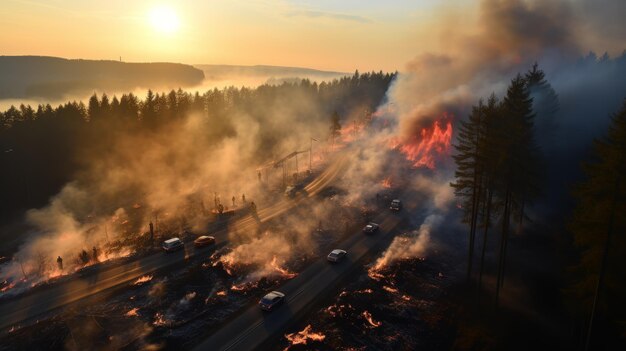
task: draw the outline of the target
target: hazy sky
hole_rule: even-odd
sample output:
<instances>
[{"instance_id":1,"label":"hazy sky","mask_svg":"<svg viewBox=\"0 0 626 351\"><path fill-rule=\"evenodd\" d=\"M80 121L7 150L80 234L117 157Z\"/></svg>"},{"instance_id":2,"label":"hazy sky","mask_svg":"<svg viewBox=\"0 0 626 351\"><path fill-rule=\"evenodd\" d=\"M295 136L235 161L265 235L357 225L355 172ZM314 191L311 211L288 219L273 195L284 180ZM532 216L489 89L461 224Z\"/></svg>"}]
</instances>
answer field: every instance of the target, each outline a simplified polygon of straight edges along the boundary
<instances>
[{"instance_id":1,"label":"hazy sky","mask_svg":"<svg viewBox=\"0 0 626 351\"><path fill-rule=\"evenodd\" d=\"M466 26L470 29L478 11L479 1L465 0L241 0L172 1L124 0L95 1L73 0L3 0L0 9L0 55L45 55L72 58L105 59L117 59L121 56L124 61L167 61L188 63L257 64L300 66L343 71L362 70L402 70L407 62L424 51L445 50L447 28L454 26ZM589 43L589 48L598 51L621 52L614 40L607 39L606 35L592 35L588 27L584 37ZM569 0L575 4L591 3L591 0ZM599 3L620 1L624 0L600 0Z\"/></svg>"}]
</instances>

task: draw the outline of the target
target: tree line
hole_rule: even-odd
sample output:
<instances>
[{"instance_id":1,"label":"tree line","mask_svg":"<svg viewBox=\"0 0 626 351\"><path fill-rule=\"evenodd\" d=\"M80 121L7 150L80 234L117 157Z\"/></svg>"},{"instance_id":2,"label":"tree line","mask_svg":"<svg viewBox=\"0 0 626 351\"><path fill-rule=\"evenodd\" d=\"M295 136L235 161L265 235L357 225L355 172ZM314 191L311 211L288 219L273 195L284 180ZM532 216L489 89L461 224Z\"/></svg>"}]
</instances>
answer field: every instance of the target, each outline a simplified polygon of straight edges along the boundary
<instances>
[{"instance_id":1,"label":"tree line","mask_svg":"<svg viewBox=\"0 0 626 351\"><path fill-rule=\"evenodd\" d=\"M317 83L306 79L279 85L263 85L256 88L234 87L191 93L181 89L160 93L149 91L143 99L131 93L111 97L105 94L91 96L87 102L72 101L54 107L49 104L12 106L0 114L0 166L5 172L0 173L0 211L4 220L28 208L41 206L78 172L88 159L106 153L111 142L121 133L154 135L167 132L168 125L182 122L189 115L196 114L208 125L206 138L217 143L224 138L235 134L234 121L244 114L261 125L258 156L268 157L277 146L282 138L294 133L288 124L330 124L330 116L334 111L345 118L355 111L371 111L381 103L390 84L396 74L379 72L363 73L356 72L352 75L330 81Z\"/></svg>"}]
</instances>

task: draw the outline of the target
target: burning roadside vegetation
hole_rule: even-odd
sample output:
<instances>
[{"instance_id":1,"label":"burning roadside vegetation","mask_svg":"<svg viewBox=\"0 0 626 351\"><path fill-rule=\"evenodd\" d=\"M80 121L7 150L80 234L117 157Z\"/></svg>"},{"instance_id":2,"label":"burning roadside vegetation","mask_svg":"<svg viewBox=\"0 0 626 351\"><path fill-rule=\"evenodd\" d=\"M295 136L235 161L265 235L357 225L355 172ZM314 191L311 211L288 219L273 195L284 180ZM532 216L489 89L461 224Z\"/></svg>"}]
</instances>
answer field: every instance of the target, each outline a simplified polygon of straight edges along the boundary
<instances>
[{"instance_id":1,"label":"burning roadside vegetation","mask_svg":"<svg viewBox=\"0 0 626 351\"><path fill-rule=\"evenodd\" d=\"M234 232L228 245L191 258L186 266L172 271L148 274L139 277L110 293L94 296L59 312L43 315L35 324L15 325L0 336L0 350L30 349L38 345L50 345L49 349L62 349L77 350L88 348L97 350L114 349L170 349L189 348L229 318L251 304L255 304L267 291L276 289L308 266L312 261L324 256L345 235L343 222L324 222L320 225L317 214L325 217L327 210L339 214L351 230L363 224L361 208L348 206L333 194L318 200L313 207L307 206L295 210L295 215L288 218L277 218L259 227L257 232L244 235ZM306 240L300 231L291 229L294 225L292 217L299 218L309 213L310 220L300 219L301 231L307 230ZM249 256L250 252L260 250L267 253L261 257ZM327 202L320 210L319 202ZM275 246L277 240L285 245Z\"/></svg>"},{"instance_id":2,"label":"burning roadside vegetation","mask_svg":"<svg viewBox=\"0 0 626 351\"><path fill-rule=\"evenodd\" d=\"M290 331L284 335L274 350L388 350L449 349L454 341L455 324L454 318L458 305L449 292L451 288L458 284L460 275L456 268L460 263L453 257L440 250L434 250L425 257L401 258L384 265L376 265L380 260L372 261L361 267L356 280L341 289L339 293L331 298L330 304L323 307L313 313L305 322L305 328L299 327Z\"/></svg>"}]
</instances>

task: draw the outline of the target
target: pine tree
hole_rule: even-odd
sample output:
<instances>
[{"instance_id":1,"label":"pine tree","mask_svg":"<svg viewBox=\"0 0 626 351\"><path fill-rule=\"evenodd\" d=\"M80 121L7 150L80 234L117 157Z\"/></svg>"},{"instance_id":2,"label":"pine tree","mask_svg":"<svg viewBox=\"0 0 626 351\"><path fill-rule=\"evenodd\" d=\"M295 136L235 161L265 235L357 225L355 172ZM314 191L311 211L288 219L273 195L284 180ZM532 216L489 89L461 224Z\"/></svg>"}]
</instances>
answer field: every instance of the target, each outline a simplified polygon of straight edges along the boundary
<instances>
[{"instance_id":1,"label":"pine tree","mask_svg":"<svg viewBox=\"0 0 626 351\"><path fill-rule=\"evenodd\" d=\"M533 110L536 116L535 120L537 140L543 145L551 147L557 130L556 115L559 109L559 101L558 96L550 84L546 81L544 72L538 68L538 64L534 63L533 68L526 73L525 77L529 91L533 100Z\"/></svg>"},{"instance_id":2,"label":"pine tree","mask_svg":"<svg viewBox=\"0 0 626 351\"><path fill-rule=\"evenodd\" d=\"M483 118L484 109L482 99L473 109L467 121L461 121L461 125L459 129L458 142L455 146L457 153L453 157L457 167L455 174L456 181L451 184L455 191L455 195L461 199L464 212L464 221L470 224L468 252L467 277L468 282L471 276L472 269L475 238L479 208L481 204L480 198L482 193L481 187L482 181L481 148L480 150L481 136L481 121Z\"/></svg>"},{"instance_id":3,"label":"pine tree","mask_svg":"<svg viewBox=\"0 0 626 351\"><path fill-rule=\"evenodd\" d=\"M504 281L506 257L512 213L517 209L521 214L519 218L524 218L524 207L537 193L539 186L539 177L541 165L538 149L535 144L534 140L532 100L524 78L518 74L511 82L508 88L507 93L503 101L503 117L500 122L500 134L506 137L501 147L504 156L497 179L496 185L498 189L502 209L501 226L501 233L496 293L496 301L498 300L500 291Z\"/></svg>"},{"instance_id":4,"label":"pine tree","mask_svg":"<svg viewBox=\"0 0 626 351\"><path fill-rule=\"evenodd\" d=\"M100 104L97 96L95 92L90 98L88 102L88 115L90 119L92 122L97 120L100 116Z\"/></svg>"},{"instance_id":5,"label":"pine tree","mask_svg":"<svg viewBox=\"0 0 626 351\"><path fill-rule=\"evenodd\" d=\"M601 315L614 322L622 321L621 325L616 323L622 333L626 332L623 322L626 318L626 309L622 301L626 293L626 238L624 234L626 230L626 171L626 99L622 107L614 117L606 138L595 143L594 154L594 161L585 165L586 180L575 189L577 204L569 228L573 232L575 243L581 250L580 262L575 269L577 283L570 289L577 306L584 306L590 310L587 338L587 349L592 345L596 331L593 324Z\"/></svg>"}]
</instances>

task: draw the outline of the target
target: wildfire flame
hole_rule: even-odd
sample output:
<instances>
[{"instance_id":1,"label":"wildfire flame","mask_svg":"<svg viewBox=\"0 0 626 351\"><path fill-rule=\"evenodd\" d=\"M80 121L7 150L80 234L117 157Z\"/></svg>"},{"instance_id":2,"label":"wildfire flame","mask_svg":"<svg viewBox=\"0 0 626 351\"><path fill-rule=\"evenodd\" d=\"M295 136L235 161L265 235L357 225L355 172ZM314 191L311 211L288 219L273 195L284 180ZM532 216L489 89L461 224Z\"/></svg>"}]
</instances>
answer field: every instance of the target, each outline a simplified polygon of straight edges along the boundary
<instances>
[{"instance_id":1,"label":"wildfire flame","mask_svg":"<svg viewBox=\"0 0 626 351\"><path fill-rule=\"evenodd\" d=\"M221 291L219 291L215 294L218 296L225 296L227 295L227 291L223 290Z\"/></svg>"},{"instance_id":2,"label":"wildfire flame","mask_svg":"<svg viewBox=\"0 0 626 351\"><path fill-rule=\"evenodd\" d=\"M153 325L158 326L164 326L168 324L168 322L165 318L163 314L159 312L158 311L155 315Z\"/></svg>"},{"instance_id":3,"label":"wildfire flame","mask_svg":"<svg viewBox=\"0 0 626 351\"><path fill-rule=\"evenodd\" d=\"M136 280L133 284L136 285L141 285L152 280L153 279L153 275L144 275Z\"/></svg>"},{"instance_id":4,"label":"wildfire flame","mask_svg":"<svg viewBox=\"0 0 626 351\"><path fill-rule=\"evenodd\" d=\"M412 138L406 141L393 140L389 142L389 146L402 152L408 160L412 162L415 168L424 167L434 169L436 160L439 156L447 154L450 148L453 130L451 121L444 114L444 118L435 122L431 128L422 128L419 135Z\"/></svg>"},{"instance_id":5,"label":"wildfire flame","mask_svg":"<svg viewBox=\"0 0 626 351\"><path fill-rule=\"evenodd\" d=\"M274 256L270 264L271 267L283 277L287 279L291 279L298 275L295 273L290 272L286 269L279 266L277 262L277 258L278 257Z\"/></svg>"},{"instance_id":6,"label":"wildfire flame","mask_svg":"<svg viewBox=\"0 0 626 351\"><path fill-rule=\"evenodd\" d=\"M383 285L383 289L389 292L394 294L399 292L399 290L395 288L385 285L384 287Z\"/></svg>"},{"instance_id":7,"label":"wildfire flame","mask_svg":"<svg viewBox=\"0 0 626 351\"><path fill-rule=\"evenodd\" d=\"M129 317L138 316L138 308L133 308L124 314L126 315L124 316Z\"/></svg>"},{"instance_id":8,"label":"wildfire flame","mask_svg":"<svg viewBox=\"0 0 626 351\"><path fill-rule=\"evenodd\" d=\"M16 284L15 282L7 283L7 281L4 281L3 284L7 284L8 285L6 285L0 289L0 292L5 292L13 288Z\"/></svg>"},{"instance_id":9,"label":"wildfire flame","mask_svg":"<svg viewBox=\"0 0 626 351\"><path fill-rule=\"evenodd\" d=\"M387 177L381 181L381 184L383 188L391 188L392 186L391 177Z\"/></svg>"},{"instance_id":10,"label":"wildfire flame","mask_svg":"<svg viewBox=\"0 0 626 351\"><path fill-rule=\"evenodd\" d=\"M366 311L365 310L362 314L362 315L370 325L372 328L376 328L381 326L382 324L383 323L375 320L374 320L370 312Z\"/></svg>"},{"instance_id":11,"label":"wildfire flame","mask_svg":"<svg viewBox=\"0 0 626 351\"><path fill-rule=\"evenodd\" d=\"M285 351L290 349L291 346L296 345L307 345L309 341L316 341L321 342L327 337L322 333L317 333L312 331L312 326L309 324L301 331L289 334L285 334L285 338L290 342L290 345L284 349Z\"/></svg>"}]
</instances>

